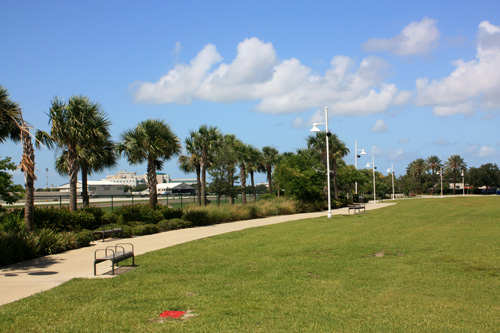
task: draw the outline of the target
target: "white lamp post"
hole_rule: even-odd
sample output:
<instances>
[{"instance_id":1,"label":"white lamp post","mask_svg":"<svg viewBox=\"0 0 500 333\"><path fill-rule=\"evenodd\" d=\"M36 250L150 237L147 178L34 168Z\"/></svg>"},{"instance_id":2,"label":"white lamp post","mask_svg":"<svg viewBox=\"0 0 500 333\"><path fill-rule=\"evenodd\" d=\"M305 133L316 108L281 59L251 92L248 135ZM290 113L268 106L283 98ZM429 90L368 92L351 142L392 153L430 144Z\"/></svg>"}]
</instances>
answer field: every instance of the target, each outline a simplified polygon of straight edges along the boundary
<instances>
[{"instance_id":1,"label":"white lamp post","mask_svg":"<svg viewBox=\"0 0 500 333\"><path fill-rule=\"evenodd\" d=\"M443 172L441 167L439 172L438 170L438 174L440 175L441 187L441 198L443 198Z\"/></svg>"},{"instance_id":2,"label":"white lamp post","mask_svg":"<svg viewBox=\"0 0 500 333\"><path fill-rule=\"evenodd\" d=\"M366 155L366 153L364 149L358 149L357 145L357 141L355 141L355 168L357 171L357 159L361 157L361 155ZM357 186L358 184L356 180L355 185L355 194L359 193L358 192ZM358 152L358 151L360 151L359 155Z\"/></svg>"},{"instance_id":3,"label":"white lamp post","mask_svg":"<svg viewBox=\"0 0 500 333\"><path fill-rule=\"evenodd\" d=\"M387 172L390 172L392 176L392 200L396 199L395 198L394 181L394 170L392 162L391 164L391 168L389 168L388 167Z\"/></svg>"},{"instance_id":4,"label":"white lamp post","mask_svg":"<svg viewBox=\"0 0 500 333\"><path fill-rule=\"evenodd\" d=\"M373 177L373 186L374 202L376 202L376 192L375 175L375 168L376 170L374 159L374 155L373 157L373 162L371 166L369 162L368 162L366 166L367 168L372 167Z\"/></svg>"},{"instance_id":5,"label":"white lamp post","mask_svg":"<svg viewBox=\"0 0 500 333\"><path fill-rule=\"evenodd\" d=\"M328 218L332 218L331 207L331 200L330 179L330 164L329 159L330 161L329 150L329 138L331 134L329 133L328 126L328 109L329 108L325 107L325 123L313 123L313 128L309 131L312 132L318 132L322 131L316 126L319 125L325 125L326 136L327 166L327 175L328 207Z\"/></svg>"},{"instance_id":6,"label":"white lamp post","mask_svg":"<svg viewBox=\"0 0 500 333\"><path fill-rule=\"evenodd\" d=\"M464 181L465 177L465 173L463 168L462 170L462 174L461 172L462 180L463 192L463 196L465 196L465 183Z\"/></svg>"}]
</instances>

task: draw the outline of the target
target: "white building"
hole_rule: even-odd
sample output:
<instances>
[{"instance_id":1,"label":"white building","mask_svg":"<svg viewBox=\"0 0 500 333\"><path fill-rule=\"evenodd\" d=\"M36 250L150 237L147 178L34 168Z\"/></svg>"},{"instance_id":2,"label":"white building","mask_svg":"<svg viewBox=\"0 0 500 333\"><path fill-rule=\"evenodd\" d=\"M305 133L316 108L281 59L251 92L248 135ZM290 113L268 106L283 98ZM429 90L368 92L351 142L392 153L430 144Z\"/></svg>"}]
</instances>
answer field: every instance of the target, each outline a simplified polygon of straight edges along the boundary
<instances>
[{"instance_id":1,"label":"white building","mask_svg":"<svg viewBox=\"0 0 500 333\"><path fill-rule=\"evenodd\" d=\"M141 175L137 175L136 172L128 172L125 170L121 170L114 175L107 175L103 181L108 181L121 184L130 186L135 187L139 185L148 183L147 178L147 174ZM196 179L171 179L170 176L164 173L157 173L157 184L170 183L177 183L196 184Z\"/></svg>"},{"instance_id":2,"label":"white building","mask_svg":"<svg viewBox=\"0 0 500 333\"><path fill-rule=\"evenodd\" d=\"M87 183L89 196L90 195L106 196L113 195L124 195L124 185L108 181L88 181ZM60 189L60 193L70 192L70 184L68 183L57 187ZM78 180L77 185L77 195L81 195L82 189L82 182Z\"/></svg>"},{"instance_id":3,"label":"white building","mask_svg":"<svg viewBox=\"0 0 500 333\"><path fill-rule=\"evenodd\" d=\"M157 184L157 193L162 195L169 194L191 194L191 195L195 194L195 187L191 185L181 182L177 183L167 183Z\"/></svg>"}]
</instances>

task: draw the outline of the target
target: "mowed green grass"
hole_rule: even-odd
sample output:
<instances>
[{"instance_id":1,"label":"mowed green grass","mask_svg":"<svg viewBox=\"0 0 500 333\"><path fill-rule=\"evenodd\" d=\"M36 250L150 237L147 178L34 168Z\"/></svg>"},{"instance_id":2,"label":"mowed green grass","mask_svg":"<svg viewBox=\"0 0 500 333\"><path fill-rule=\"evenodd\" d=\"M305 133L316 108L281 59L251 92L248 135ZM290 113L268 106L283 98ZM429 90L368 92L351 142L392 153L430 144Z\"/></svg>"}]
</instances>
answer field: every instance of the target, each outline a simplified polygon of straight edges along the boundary
<instances>
[{"instance_id":1,"label":"mowed green grass","mask_svg":"<svg viewBox=\"0 0 500 333\"><path fill-rule=\"evenodd\" d=\"M330 332L334 331L373 332L487 332L498 331L500 324L500 197L467 197L460 198L401 200L396 205L362 214L303 220L241 231L176 246L137 257L137 269L112 279L75 279L49 291L0 307L0 331L99 331L288 332L293 331ZM159 314L166 310L191 310L197 315L186 320L168 320L160 322Z\"/></svg>"}]
</instances>

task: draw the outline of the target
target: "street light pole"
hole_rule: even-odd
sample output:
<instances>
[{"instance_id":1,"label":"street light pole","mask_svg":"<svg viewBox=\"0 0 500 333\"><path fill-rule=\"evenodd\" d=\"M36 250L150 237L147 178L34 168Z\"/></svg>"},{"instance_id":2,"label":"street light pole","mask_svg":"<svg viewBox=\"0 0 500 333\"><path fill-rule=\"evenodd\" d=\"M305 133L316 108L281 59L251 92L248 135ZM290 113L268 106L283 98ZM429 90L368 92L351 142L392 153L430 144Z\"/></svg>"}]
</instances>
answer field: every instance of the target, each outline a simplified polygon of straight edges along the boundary
<instances>
[{"instance_id":1,"label":"street light pole","mask_svg":"<svg viewBox=\"0 0 500 333\"><path fill-rule=\"evenodd\" d=\"M375 175L375 168L376 170L374 159L374 155L372 156L373 158L372 168L373 176L373 190L374 198L374 202L376 202L376 192ZM367 163L366 167L370 167L370 163Z\"/></svg>"},{"instance_id":2,"label":"street light pole","mask_svg":"<svg viewBox=\"0 0 500 333\"><path fill-rule=\"evenodd\" d=\"M391 164L391 168L386 171L391 172L392 178L392 200L395 200L395 196L394 183L394 170L392 162Z\"/></svg>"},{"instance_id":3,"label":"street light pole","mask_svg":"<svg viewBox=\"0 0 500 333\"><path fill-rule=\"evenodd\" d=\"M462 178L463 192L463 196L465 196L465 172L463 168L462 171L462 175L461 173Z\"/></svg>"},{"instance_id":4,"label":"street light pole","mask_svg":"<svg viewBox=\"0 0 500 333\"><path fill-rule=\"evenodd\" d=\"M441 188L441 198L443 198L443 172L441 167L439 173L440 174Z\"/></svg>"},{"instance_id":5,"label":"street light pole","mask_svg":"<svg viewBox=\"0 0 500 333\"><path fill-rule=\"evenodd\" d=\"M329 133L328 124L328 109L329 108L325 107L325 123L313 123L313 128L309 131L314 132L320 132L319 128L317 128L317 125L325 125L326 136L327 168L327 188L328 194L327 192L328 200L328 218L332 218L331 205L331 199L330 178L330 165L329 144L329 137L332 135Z\"/></svg>"},{"instance_id":6,"label":"street light pole","mask_svg":"<svg viewBox=\"0 0 500 333\"><path fill-rule=\"evenodd\" d=\"M366 155L366 153L364 149L358 149L357 146L357 141L355 141L355 168L357 171L357 159L361 157L361 155ZM355 194L359 193L358 192L358 188L357 190L358 184L356 180L355 185ZM360 154L358 154L358 151L360 151Z\"/></svg>"}]
</instances>

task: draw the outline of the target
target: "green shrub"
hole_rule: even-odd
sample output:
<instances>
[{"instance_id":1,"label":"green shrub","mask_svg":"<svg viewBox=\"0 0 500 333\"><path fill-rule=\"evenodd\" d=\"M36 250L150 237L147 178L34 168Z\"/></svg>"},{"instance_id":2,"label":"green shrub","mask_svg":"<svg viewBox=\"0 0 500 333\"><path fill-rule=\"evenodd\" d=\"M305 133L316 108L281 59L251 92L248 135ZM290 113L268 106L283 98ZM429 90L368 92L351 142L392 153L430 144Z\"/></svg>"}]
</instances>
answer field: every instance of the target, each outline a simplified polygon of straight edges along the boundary
<instances>
[{"instance_id":1,"label":"green shrub","mask_svg":"<svg viewBox=\"0 0 500 333\"><path fill-rule=\"evenodd\" d=\"M0 232L0 266L3 266L37 257L37 253L39 252L38 244L34 235L34 234L23 231L21 232L10 231L6 232Z\"/></svg>"},{"instance_id":2,"label":"green shrub","mask_svg":"<svg viewBox=\"0 0 500 333\"><path fill-rule=\"evenodd\" d=\"M213 224L210 220L208 214L206 210L189 210L184 213L182 219L191 222L193 226L204 226Z\"/></svg>"},{"instance_id":3,"label":"green shrub","mask_svg":"<svg viewBox=\"0 0 500 333\"><path fill-rule=\"evenodd\" d=\"M2 209L0 211L0 232L3 231L7 232L10 231L19 232L24 229L24 211L19 209L10 210L10 211Z\"/></svg>"},{"instance_id":4,"label":"green shrub","mask_svg":"<svg viewBox=\"0 0 500 333\"><path fill-rule=\"evenodd\" d=\"M76 237L77 247L85 247L89 246L91 241L92 241L93 236L93 232L89 230L85 230L85 229L76 233Z\"/></svg>"},{"instance_id":5,"label":"green shrub","mask_svg":"<svg viewBox=\"0 0 500 333\"><path fill-rule=\"evenodd\" d=\"M182 209L176 209L168 207L169 206L158 205L157 210L162 213L163 219L164 220L168 220L176 218L182 218L183 213Z\"/></svg>"},{"instance_id":6,"label":"green shrub","mask_svg":"<svg viewBox=\"0 0 500 333\"><path fill-rule=\"evenodd\" d=\"M259 197L259 200L273 200L277 198L277 196L276 195L267 193L268 194L264 194Z\"/></svg>"},{"instance_id":7,"label":"green shrub","mask_svg":"<svg viewBox=\"0 0 500 333\"><path fill-rule=\"evenodd\" d=\"M115 210L115 214L119 216L123 219L123 222L132 221L141 221L147 223L154 224L164 219L162 212L158 210L154 210L150 209L149 205L141 204L137 204L135 205L130 205L122 206Z\"/></svg>"},{"instance_id":8,"label":"green shrub","mask_svg":"<svg viewBox=\"0 0 500 333\"><path fill-rule=\"evenodd\" d=\"M72 226L74 230L89 229L93 229L97 228L102 225L102 215L100 215L99 222L96 217L90 210L86 209L82 209L72 213Z\"/></svg>"},{"instance_id":9,"label":"green shrub","mask_svg":"<svg viewBox=\"0 0 500 333\"><path fill-rule=\"evenodd\" d=\"M73 224L73 216L69 209L65 208L59 208L51 207L49 208L36 208L34 212L34 224L36 229L51 229L55 231L66 231L73 230L76 228Z\"/></svg>"},{"instance_id":10,"label":"green shrub","mask_svg":"<svg viewBox=\"0 0 500 333\"><path fill-rule=\"evenodd\" d=\"M155 224L144 224L142 225L138 225L134 227L133 228L133 234L137 236L145 235L154 234L159 232L159 227Z\"/></svg>"},{"instance_id":11,"label":"green shrub","mask_svg":"<svg viewBox=\"0 0 500 333\"><path fill-rule=\"evenodd\" d=\"M189 228L193 226L191 222L179 218L175 218L173 219L160 221L157 225L160 231L165 231L174 230L178 229Z\"/></svg>"}]
</instances>

